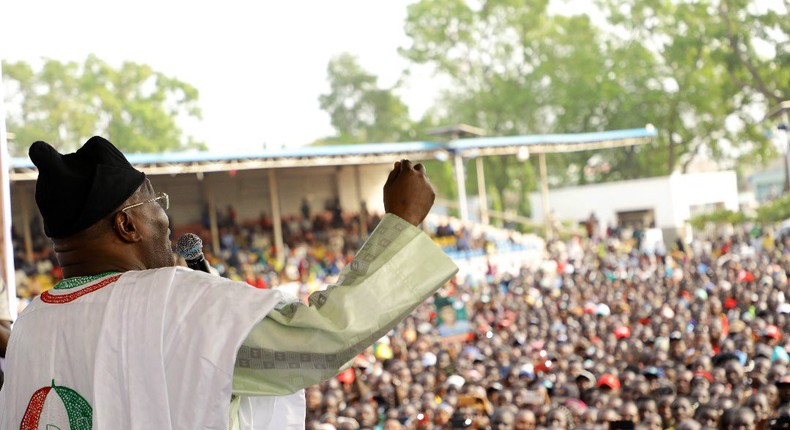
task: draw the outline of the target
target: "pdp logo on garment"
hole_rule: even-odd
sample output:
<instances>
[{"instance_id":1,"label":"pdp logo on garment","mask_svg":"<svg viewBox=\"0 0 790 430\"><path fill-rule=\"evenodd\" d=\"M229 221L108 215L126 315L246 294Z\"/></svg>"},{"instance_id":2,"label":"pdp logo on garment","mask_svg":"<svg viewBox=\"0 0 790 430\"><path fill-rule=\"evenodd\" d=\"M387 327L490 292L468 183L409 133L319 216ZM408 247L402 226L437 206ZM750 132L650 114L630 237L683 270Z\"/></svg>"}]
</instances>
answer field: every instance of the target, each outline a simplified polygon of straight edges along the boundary
<instances>
[{"instance_id":1,"label":"pdp logo on garment","mask_svg":"<svg viewBox=\"0 0 790 430\"><path fill-rule=\"evenodd\" d=\"M63 386L56 386L54 379L51 386L41 388L34 393L28 405L20 426L20 430L92 430L92 409L88 402L74 390Z\"/></svg>"}]
</instances>

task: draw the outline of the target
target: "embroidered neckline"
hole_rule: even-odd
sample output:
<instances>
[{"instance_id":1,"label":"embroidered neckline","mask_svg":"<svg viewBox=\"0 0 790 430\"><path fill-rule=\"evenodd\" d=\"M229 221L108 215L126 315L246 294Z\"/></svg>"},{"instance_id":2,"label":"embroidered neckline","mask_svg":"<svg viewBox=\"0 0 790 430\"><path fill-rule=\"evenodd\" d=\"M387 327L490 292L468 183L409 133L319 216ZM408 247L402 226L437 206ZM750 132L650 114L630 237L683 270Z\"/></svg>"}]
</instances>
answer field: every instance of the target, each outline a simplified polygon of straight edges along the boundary
<instances>
[{"instance_id":1,"label":"embroidered neckline","mask_svg":"<svg viewBox=\"0 0 790 430\"><path fill-rule=\"evenodd\" d=\"M53 294L54 290L50 290L46 291L40 295L42 301L49 304L59 304L68 303L81 297L103 288L113 283L123 275L122 273L118 273L105 277L99 281L80 289L66 293Z\"/></svg>"},{"instance_id":2,"label":"embroidered neckline","mask_svg":"<svg viewBox=\"0 0 790 430\"><path fill-rule=\"evenodd\" d=\"M66 290L82 286L95 281L102 278L118 273L119 272L110 271L95 275L80 276L64 279L58 282L52 289L59 290Z\"/></svg>"}]
</instances>

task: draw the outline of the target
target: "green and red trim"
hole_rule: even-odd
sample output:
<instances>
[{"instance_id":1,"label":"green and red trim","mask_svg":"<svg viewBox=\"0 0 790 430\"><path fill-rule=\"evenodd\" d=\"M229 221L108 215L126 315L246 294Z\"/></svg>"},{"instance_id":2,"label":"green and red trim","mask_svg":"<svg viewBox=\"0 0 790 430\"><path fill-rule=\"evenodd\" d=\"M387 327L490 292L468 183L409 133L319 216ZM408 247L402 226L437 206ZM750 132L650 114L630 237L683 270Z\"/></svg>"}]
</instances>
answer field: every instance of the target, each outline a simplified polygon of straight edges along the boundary
<instances>
[{"instance_id":1,"label":"green and red trim","mask_svg":"<svg viewBox=\"0 0 790 430\"><path fill-rule=\"evenodd\" d=\"M41 294L41 300L46 303L51 304L62 304L70 302L85 295L105 287L110 284L115 282L123 274L114 274L114 275L107 277L96 283L79 290L66 294L53 294L50 289ZM107 274L102 274L95 277L84 277L87 278L93 278L83 282L89 282ZM72 285L68 288L74 288L80 284ZM56 289L60 290L66 288Z\"/></svg>"}]
</instances>

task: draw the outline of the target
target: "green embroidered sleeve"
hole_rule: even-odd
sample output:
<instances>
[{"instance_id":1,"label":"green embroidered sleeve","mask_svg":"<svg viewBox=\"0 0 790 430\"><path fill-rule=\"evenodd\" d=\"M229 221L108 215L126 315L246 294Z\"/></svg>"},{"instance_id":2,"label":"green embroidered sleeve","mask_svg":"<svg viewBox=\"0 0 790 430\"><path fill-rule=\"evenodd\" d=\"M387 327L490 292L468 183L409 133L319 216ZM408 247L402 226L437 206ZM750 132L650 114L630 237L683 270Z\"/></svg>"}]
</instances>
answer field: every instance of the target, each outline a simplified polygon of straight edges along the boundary
<instances>
[{"instance_id":1,"label":"green embroidered sleeve","mask_svg":"<svg viewBox=\"0 0 790 430\"><path fill-rule=\"evenodd\" d=\"M233 381L233 393L247 395L285 395L332 377L348 366L355 356L386 333L447 281L458 270L455 265L428 236L410 224L394 215L387 214L354 259L342 272L337 284L310 295L309 307L297 302L272 312L250 332L238 354Z\"/></svg>"}]
</instances>

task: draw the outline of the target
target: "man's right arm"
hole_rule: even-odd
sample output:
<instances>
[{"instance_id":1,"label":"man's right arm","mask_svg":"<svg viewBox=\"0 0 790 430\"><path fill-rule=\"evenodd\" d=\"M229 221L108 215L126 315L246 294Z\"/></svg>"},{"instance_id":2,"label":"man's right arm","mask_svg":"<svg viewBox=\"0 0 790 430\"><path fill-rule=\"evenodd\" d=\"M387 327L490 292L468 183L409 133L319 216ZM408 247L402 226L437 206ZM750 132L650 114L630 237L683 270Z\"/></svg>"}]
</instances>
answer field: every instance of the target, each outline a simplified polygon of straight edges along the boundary
<instances>
[{"instance_id":1,"label":"man's right arm","mask_svg":"<svg viewBox=\"0 0 790 430\"><path fill-rule=\"evenodd\" d=\"M384 201L387 214L351 263L345 268L337 285L311 295L310 306L294 303L271 313L252 330L239 351L234 376L233 393L252 395L278 395L287 394L329 378L347 366L356 355L384 335L458 271L456 266L429 237L416 227L424 219L433 203L434 193L421 165L412 166L407 160L396 163L384 187Z\"/></svg>"},{"instance_id":2,"label":"man's right arm","mask_svg":"<svg viewBox=\"0 0 790 430\"><path fill-rule=\"evenodd\" d=\"M351 263L342 273L338 284L310 296L310 307L300 303L293 303L271 313L250 332L240 349L234 371L233 390L235 394L258 395L283 395L320 382L335 375L347 366L354 357L383 336L449 279L457 271L457 267L428 236L396 216L387 215Z\"/></svg>"}]
</instances>

